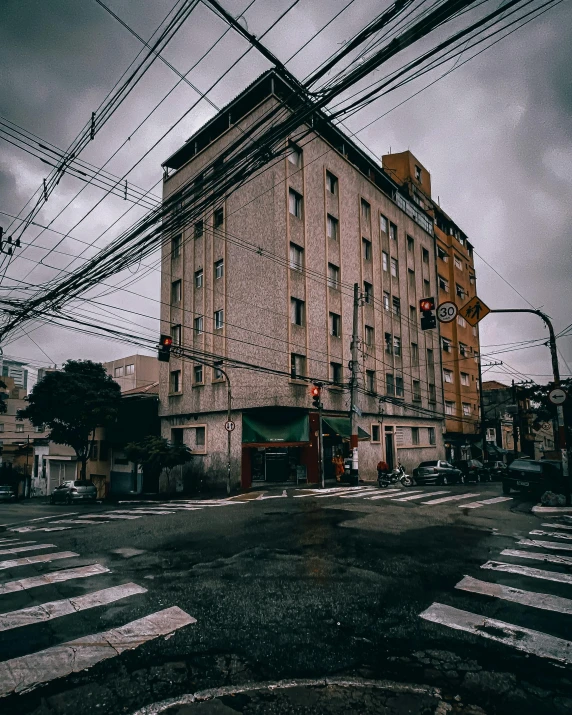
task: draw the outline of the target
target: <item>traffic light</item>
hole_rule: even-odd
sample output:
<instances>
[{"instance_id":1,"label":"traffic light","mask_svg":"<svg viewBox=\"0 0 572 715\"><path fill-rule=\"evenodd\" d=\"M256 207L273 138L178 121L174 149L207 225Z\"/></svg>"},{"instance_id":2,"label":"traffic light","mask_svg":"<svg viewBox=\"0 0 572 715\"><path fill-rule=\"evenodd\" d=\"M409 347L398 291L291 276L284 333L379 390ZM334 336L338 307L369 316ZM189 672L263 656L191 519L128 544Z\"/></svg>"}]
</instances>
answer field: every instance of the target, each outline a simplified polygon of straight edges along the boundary
<instances>
[{"instance_id":1,"label":"traffic light","mask_svg":"<svg viewBox=\"0 0 572 715\"><path fill-rule=\"evenodd\" d=\"M321 397L321 386L315 385L311 388L312 402L313 405L316 409L320 409L321 405L320 399Z\"/></svg>"},{"instance_id":2,"label":"traffic light","mask_svg":"<svg viewBox=\"0 0 572 715\"><path fill-rule=\"evenodd\" d=\"M158 360L164 362L169 362L170 358L170 353L173 340L170 335L160 335L160 342L158 348Z\"/></svg>"},{"instance_id":3,"label":"traffic light","mask_svg":"<svg viewBox=\"0 0 572 715\"><path fill-rule=\"evenodd\" d=\"M421 315L421 329L423 330L432 329L436 327L435 301L433 297L421 299L419 304Z\"/></svg>"}]
</instances>

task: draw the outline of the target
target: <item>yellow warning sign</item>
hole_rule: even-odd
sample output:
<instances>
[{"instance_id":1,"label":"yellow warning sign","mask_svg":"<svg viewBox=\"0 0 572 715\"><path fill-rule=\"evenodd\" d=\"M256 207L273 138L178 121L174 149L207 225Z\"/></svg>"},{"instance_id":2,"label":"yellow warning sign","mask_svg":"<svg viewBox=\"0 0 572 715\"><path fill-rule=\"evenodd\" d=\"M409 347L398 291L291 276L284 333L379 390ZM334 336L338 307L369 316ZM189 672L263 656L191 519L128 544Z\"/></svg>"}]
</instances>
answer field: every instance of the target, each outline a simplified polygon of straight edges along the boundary
<instances>
[{"instance_id":1,"label":"yellow warning sign","mask_svg":"<svg viewBox=\"0 0 572 715\"><path fill-rule=\"evenodd\" d=\"M476 326L490 311L489 307L475 295L472 299L459 310L459 314L472 326Z\"/></svg>"}]
</instances>

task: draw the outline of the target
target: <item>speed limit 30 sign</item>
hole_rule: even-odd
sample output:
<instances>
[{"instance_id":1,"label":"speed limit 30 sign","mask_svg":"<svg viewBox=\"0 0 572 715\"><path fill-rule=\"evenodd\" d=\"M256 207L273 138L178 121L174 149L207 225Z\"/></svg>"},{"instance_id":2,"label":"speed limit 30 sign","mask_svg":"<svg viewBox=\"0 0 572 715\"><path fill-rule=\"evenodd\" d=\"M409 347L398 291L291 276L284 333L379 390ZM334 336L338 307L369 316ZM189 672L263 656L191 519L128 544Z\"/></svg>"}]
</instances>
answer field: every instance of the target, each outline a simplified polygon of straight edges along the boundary
<instances>
[{"instance_id":1,"label":"speed limit 30 sign","mask_svg":"<svg viewBox=\"0 0 572 715\"><path fill-rule=\"evenodd\" d=\"M447 301L440 304L437 309L436 313L439 321L444 323L448 323L454 321L457 315L458 311L457 307L455 303L451 301Z\"/></svg>"}]
</instances>

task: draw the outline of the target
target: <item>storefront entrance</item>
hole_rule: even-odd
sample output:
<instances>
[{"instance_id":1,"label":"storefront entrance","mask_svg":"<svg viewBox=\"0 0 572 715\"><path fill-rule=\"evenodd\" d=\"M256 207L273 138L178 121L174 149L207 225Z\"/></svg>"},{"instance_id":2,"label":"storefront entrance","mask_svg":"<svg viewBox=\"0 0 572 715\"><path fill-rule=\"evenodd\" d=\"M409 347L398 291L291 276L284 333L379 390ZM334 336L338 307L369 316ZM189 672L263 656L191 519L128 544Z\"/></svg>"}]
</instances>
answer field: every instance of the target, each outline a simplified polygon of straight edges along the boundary
<instances>
[{"instance_id":1,"label":"storefront entrance","mask_svg":"<svg viewBox=\"0 0 572 715\"><path fill-rule=\"evenodd\" d=\"M260 447L251 449L252 480L253 484L257 482L289 482L296 483L300 470L300 447Z\"/></svg>"}]
</instances>

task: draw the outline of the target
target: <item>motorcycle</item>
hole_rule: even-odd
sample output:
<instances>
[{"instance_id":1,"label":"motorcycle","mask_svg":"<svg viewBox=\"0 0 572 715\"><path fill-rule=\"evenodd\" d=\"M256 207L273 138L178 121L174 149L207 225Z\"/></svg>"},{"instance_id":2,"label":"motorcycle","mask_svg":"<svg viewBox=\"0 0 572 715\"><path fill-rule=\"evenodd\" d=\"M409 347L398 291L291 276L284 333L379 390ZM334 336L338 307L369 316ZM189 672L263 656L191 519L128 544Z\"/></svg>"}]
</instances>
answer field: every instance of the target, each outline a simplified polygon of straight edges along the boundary
<instances>
[{"instance_id":1,"label":"motorcycle","mask_svg":"<svg viewBox=\"0 0 572 715\"><path fill-rule=\"evenodd\" d=\"M397 468L396 468L390 472L380 472L378 475L378 486L381 488L387 487L398 482L400 482L402 486L409 487L413 485L413 480L411 476L406 473L402 465L399 463Z\"/></svg>"}]
</instances>

